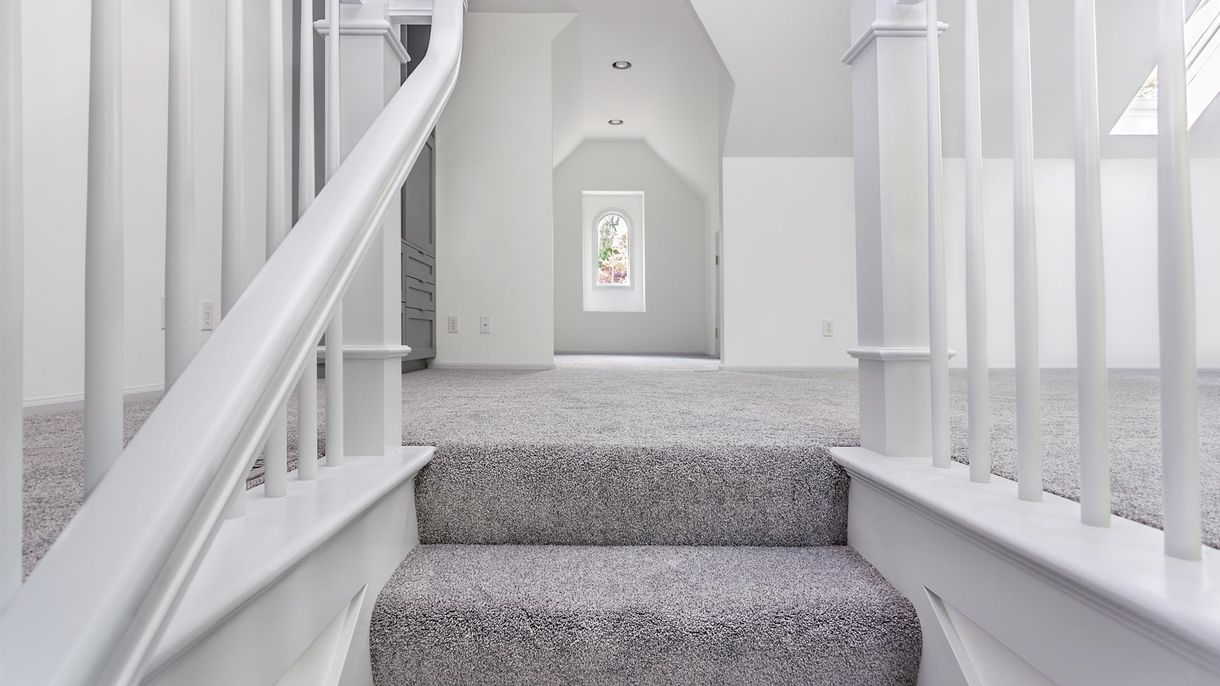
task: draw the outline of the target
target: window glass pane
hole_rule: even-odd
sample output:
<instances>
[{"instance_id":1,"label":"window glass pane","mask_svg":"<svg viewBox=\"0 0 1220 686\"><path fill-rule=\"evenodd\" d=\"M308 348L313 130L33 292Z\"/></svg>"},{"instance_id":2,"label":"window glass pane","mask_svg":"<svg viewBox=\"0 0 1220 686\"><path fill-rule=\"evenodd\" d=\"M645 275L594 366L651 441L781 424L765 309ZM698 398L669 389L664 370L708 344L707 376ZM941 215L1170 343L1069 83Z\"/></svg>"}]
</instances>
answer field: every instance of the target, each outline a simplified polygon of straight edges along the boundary
<instances>
[{"instance_id":1,"label":"window glass pane","mask_svg":"<svg viewBox=\"0 0 1220 686\"><path fill-rule=\"evenodd\" d=\"M629 226L626 217L618 213L608 213L600 219L597 226L598 252L598 264L597 285L630 286Z\"/></svg>"}]
</instances>

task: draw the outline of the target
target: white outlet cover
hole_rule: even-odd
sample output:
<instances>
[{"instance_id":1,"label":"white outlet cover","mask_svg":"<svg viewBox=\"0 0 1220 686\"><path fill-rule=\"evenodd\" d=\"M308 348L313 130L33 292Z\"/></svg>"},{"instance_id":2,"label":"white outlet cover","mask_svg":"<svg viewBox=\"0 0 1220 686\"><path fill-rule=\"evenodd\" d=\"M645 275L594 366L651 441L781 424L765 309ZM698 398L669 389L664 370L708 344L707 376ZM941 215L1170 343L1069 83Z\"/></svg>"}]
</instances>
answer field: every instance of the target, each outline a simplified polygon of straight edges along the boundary
<instances>
[{"instance_id":1,"label":"white outlet cover","mask_svg":"<svg viewBox=\"0 0 1220 686\"><path fill-rule=\"evenodd\" d=\"M480 334L489 335L492 333L492 318L486 315L480 316Z\"/></svg>"},{"instance_id":2,"label":"white outlet cover","mask_svg":"<svg viewBox=\"0 0 1220 686\"><path fill-rule=\"evenodd\" d=\"M460 327L459 318L456 316L447 316L447 332L451 334L456 334L460 332Z\"/></svg>"},{"instance_id":3,"label":"white outlet cover","mask_svg":"<svg viewBox=\"0 0 1220 686\"><path fill-rule=\"evenodd\" d=\"M205 331L210 331L214 330L218 323L217 309L215 303L211 301L206 300L201 302L201 329Z\"/></svg>"},{"instance_id":4,"label":"white outlet cover","mask_svg":"<svg viewBox=\"0 0 1220 686\"><path fill-rule=\"evenodd\" d=\"M835 337L835 325L834 320L823 320L822 327L822 332L824 337Z\"/></svg>"}]
</instances>

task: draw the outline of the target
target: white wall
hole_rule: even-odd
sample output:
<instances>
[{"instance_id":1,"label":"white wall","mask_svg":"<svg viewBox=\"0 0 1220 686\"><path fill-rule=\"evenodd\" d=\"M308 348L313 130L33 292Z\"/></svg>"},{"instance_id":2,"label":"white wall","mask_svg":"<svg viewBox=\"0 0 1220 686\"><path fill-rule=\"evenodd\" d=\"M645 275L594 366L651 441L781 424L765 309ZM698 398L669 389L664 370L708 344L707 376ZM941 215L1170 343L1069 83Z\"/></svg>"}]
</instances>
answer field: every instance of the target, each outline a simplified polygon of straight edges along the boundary
<instances>
[{"instance_id":1,"label":"white wall","mask_svg":"<svg viewBox=\"0 0 1220 686\"><path fill-rule=\"evenodd\" d=\"M78 400L83 389L84 259L88 114L89 1L67 0L50 3L23 0L25 267L26 311L24 396L28 405ZM125 385L134 392L159 387L163 378L163 333L160 326L160 297L163 291L167 104L168 6L159 0L130 0L124 3L123 78L124 120ZM206 39L223 35L223 5L197 0L193 8L195 63L194 117L197 161L195 270L196 300L209 299L219 303L219 278L223 80L223 41ZM263 258L265 136L266 28L266 12L247 12L246 54L251 63L247 74L246 195L249 270L252 275ZM199 331L200 344L208 334Z\"/></svg>"},{"instance_id":2,"label":"white wall","mask_svg":"<svg viewBox=\"0 0 1220 686\"><path fill-rule=\"evenodd\" d=\"M711 314L703 294L711 260L706 248L705 202L641 141L586 141L554 171L555 349L561 352L598 353L653 353L692 354L705 352L705 331ZM582 220L581 195L585 191L643 191L645 195L647 304L646 312L584 312L582 300L582 233L588 228Z\"/></svg>"},{"instance_id":3,"label":"white wall","mask_svg":"<svg viewBox=\"0 0 1220 686\"><path fill-rule=\"evenodd\" d=\"M766 366L851 365L844 351L855 342L854 216L851 159L845 158L725 158L725 365L730 366ZM1158 363L1156 244L1156 160L1104 160L1103 165L1103 201L1109 365L1117 367L1156 367ZM1057 159L1037 160L1036 173L1042 366L1071 367L1075 365L1074 206L1073 161ZM1011 367L1014 363L1011 163L1007 160L986 160L984 190L991 367ZM1213 268L1220 242L1220 159L1197 159L1192 162L1198 299L1198 349L1200 366L1220 366L1220 312L1214 305L1220 294L1220 270ZM963 367L967 359L964 311L964 165L960 159L946 160L946 221L951 347L962 353L952 364ZM836 338L821 337L821 320L836 319Z\"/></svg>"},{"instance_id":4,"label":"white wall","mask_svg":"<svg viewBox=\"0 0 1220 686\"><path fill-rule=\"evenodd\" d=\"M845 366L851 361L845 351L854 344L856 334L854 190L851 159L844 158L724 158L724 222L723 247L724 311L723 363L727 368ZM828 338L822 336L822 320L835 320L836 337Z\"/></svg>"},{"instance_id":5,"label":"white wall","mask_svg":"<svg viewBox=\"0 0 1220 686\"><path fill-rule=\"evenodd\" d=\"M1114 367L1158 367L1157 246L1157 161L1145 159L1108 159L1102 161L1103 235L1105 257L1108 364ZM1043 159L1036 161L1037 225L1039 265L1041 362L1044 367L1074 367L1076 362L1075 307L1074 161L1060 159ZM989 355L992 366L1013 366L1012 166L1009 160L985 161L984 200L988 285ZM1197 159L1192 162L1198 324L1197 328L1199 365L1220 366L1220 311L1214 306L1220 294L1220 270L1215 269L1215 258L1220 252L1220 159ZM964 353L955 363L965 364L964 240L964 165L962 160L946 160L946 219L951 346Z\"/></svg>"},{"instance_id":6,"label":"white wall","mask_svg":"<svg viewBox=\"0 0 1220 686\"><path fill-rule=\"evenodd\" d=\"M469 365L548 366L553 364L554 323L553 308L552 100L551 41L571 19L570 14L519 14L471 13L467 15L461 71L457 86L437 128L437 365ZM451 314L462 318L460 334L446 334L445 318ZM480 315L493 316L493 335L480 335L478 325Z\"/></svg>"}]
</instances>

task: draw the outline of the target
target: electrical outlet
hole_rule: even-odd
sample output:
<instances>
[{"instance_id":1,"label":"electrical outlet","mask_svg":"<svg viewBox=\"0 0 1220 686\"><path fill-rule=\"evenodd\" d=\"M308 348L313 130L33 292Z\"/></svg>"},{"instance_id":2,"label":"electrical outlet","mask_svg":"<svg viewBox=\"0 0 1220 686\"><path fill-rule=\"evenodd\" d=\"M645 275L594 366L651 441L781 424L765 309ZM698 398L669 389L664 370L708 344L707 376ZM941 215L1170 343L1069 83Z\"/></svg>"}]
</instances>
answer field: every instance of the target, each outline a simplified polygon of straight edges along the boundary
<instances>
[{"instance_id":1,"label":"electrical outlet","mask_svg":"<svg viewBox=\"0 0 1220 686\"><path fill-rule=\"evenodd\" d=\"M835 324L834 320L823 320L822 325L822 335L825 337L835 337Z\"/></svg>"},{"instance_id":2,"label":"electrical outlet","mask_svg":"<svg viewBox=\"0 0 1220 686\"><path fill-rule=\"evenodd\" d=\"M460 333L459 316L447 316L447 332L450 334L456 334Z\"/></svg>"},{"instance_id":3,"label":"electrical outlet","mask_svg":"<svg viewBox=\"0 0 1220 686\"><path fill-rule=\"evenodd\" d=\"M487 315L482 315L480 318L480 334L489 335L492 333L492 317Z\"/></svg>"},{"instance_id":4,"label":"electrical outlet","mask_svg":"<svg viewBox=\"0 0 1220 686\"><path fill-rule=\"evenodd\" d=\"M218 316L216 304L212 301L204 300L201 304L201 329L205 331L211 331L215 329L218 323Z\"/></svg>"}]
</instances>

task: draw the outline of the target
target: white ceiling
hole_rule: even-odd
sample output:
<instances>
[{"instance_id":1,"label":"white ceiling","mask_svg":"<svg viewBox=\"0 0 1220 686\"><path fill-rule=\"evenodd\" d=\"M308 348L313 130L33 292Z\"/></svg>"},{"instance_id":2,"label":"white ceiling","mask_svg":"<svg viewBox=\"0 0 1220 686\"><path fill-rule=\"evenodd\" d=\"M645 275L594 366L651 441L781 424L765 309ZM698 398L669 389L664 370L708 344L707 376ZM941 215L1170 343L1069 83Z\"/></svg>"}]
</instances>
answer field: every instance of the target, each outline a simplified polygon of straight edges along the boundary
<instances>
[{"instance_id":1,"label":"white ceiling","mask_svg":"<svg viewBox=\"0 0 1220 686\"><path fill-rule=\"evenodd\" d=\"M729 127L726 156L851 156L851 69L838 61L856 37L850 32L850 0L769 0L765 13L754 3L729 3L722 0L691 0L734 80L737 91ZM1070 157L1073 153L1071 59L1072 3L1064 0L1040 0L1032 3L1036 148L1039 157ZM1102 129L1108 132L1155 64L1156 3L1145 0L1109 0L1097 3ZM983 81L985 155L997 157L1009 156L1011 131L1011 2L980 2ZM942 40L942 72L946 154L961 156L963 53L962 33L959 28L963 10L962 0L941 0L942 19L951 25ZM1201 156L1220 156L1220 105L1213 104L1192 130L1192 153ZM1155 143L1151 138L1105 137L1102 152L1109 157L1155 156Z\"/></svg>"},{"instance_id":2,"label":"white ceiling","mask_svg":"<svg viewBox=\"0 0 1220 686\"><path fill-rule=\"evenodd\" d=\"M706 172L707 140L712 131L722 132L726 156L848 156L852 155L851 69L838 61L855 38L850 29L851 0L769 0L765 3L718 0L471 0L471 11L574 12L579 15L554 43L555 159L557 165L585 139L613 138L642 139L692 184L706 193L717 181ZM1038 0L1032 3L1036 153L1043 158L1073 156L1071 59L1072 4L1063 0ZM1155 64L1156 3L1145 0L1106 0L1097 6L1102 130L1108 133ZM984 150L990 158L1010 155L1011 121L1011 2L980 2L983 81ZM941 0L942 19L951 26L942 39L942 78L946 155L961 156L963 52L961 25L963 0ZM1220 157L1220 104L1213 103L1192 129L1192 155ZM1106 157L1153 157L1156 151L1153 137L1103 136ZM628 72L616 72L608 65L621 58L637 65ZM623 127L608 126L610 117L626 121Z\"/></svg>"},{"instance_id":3,"label":"white ceiling","mask_svg":"<svg viewBox=\"0 0 1220 686\"><path fill-rule=\"evenodd\" d=\"M471 11L576 12L577 17L553 43L554 163L558 165L586 139L642 140L705 198L714 197L717 189L722 126L721 105L722 86L731 88L724 65L687 0L471 0ZM617 71L609 66L618 59L633 62L631 70ZM609 126L609 119L623 119L623 126Z\"/></svg>"}]
</instances>

